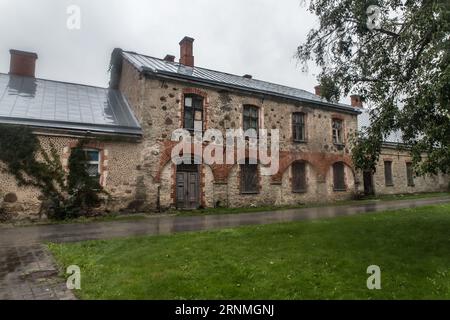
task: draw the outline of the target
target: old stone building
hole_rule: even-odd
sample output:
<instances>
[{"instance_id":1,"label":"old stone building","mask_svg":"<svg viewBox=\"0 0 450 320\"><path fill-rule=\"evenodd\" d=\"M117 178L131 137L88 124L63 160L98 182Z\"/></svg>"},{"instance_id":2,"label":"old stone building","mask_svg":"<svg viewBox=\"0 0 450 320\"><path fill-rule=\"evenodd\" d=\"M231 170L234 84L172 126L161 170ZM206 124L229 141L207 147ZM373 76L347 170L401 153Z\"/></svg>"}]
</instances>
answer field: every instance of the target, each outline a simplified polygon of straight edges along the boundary
<instances>
[{"instance_id":1,"label":"old stone building","mask_svg":"<svg viewBox=\"0 0 450 320\"><path fill-rule=\"evenodd\" d=\"M329 103L320 97L320 87L313 93L253 79L250 75L238 76L197 67L194 63L192 38L185 37L180 43L180 59L177 64L173 55L160 59L118 49L113 51L110 87L106 89L39 79L34 76L36 54L11 50L11 66L9 74L0 74L0 123L19 124L32 126L45 149L51 144L56 146L65 165L72 149L80 138L89 137L91 142L86 151L92 156L89 166L111 196L108 205L111 210L150 211L177 207L183 209L220 206L232 207L270 204L280 205L330 201L349 198L364 187L365 175L356 173L352 167L350 138L358 129L358 116L364 111L358 97L352 97L351 105ZM184 128L192 132L195 124L200 124L202 130L217 129L224 133L228 129L278 129L280 141L279 170L273 175L267 175L268 164L174 164L171 160L172 150L177 143L170 138L176 129ZM371 188L377 193L392 193L441 190L445 184L444 178L415 178L413 183L408 178L406 165L408 156L387 148L377 174L370 176ZM0 193L5 201L3 205L17 213L33 214L37 212L39 205L37 190L19 188L11 176L0 174ZM383 166L388 161L392 162L392 186L384 184Z\"/></svg>"}]
</instances>

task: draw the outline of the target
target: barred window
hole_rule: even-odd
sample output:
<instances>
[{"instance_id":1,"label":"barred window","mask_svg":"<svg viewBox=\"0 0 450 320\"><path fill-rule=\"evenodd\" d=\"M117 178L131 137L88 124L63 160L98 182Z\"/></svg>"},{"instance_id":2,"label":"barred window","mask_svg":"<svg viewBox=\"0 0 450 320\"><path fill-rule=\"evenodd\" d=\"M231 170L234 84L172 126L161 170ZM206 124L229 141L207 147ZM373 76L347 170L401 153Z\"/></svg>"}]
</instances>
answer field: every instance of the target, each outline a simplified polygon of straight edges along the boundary
<instances>
[{"instance_id":1,"label":"barred window","mask_svg":"<svg viewBox=\"0 0 450 320\"><path fill-rule=\"evenodd\" d=\"M384 167L385 181L385 185L388 186L393 186L392 168L392 161L384 161Z\"/></svg>"},{"instance_id":2,"label":"barred window","mask_svg":"<svg viewBox=\"0 0 450 320\"><path fill-rule=\"evenodd\" d=\"M306 192L307 187L306 184L306 166L305 162L294 162L292 166L292 191L295 193L301 193Z\"/></svg>"},{"instance_id":3,"label":"barred window","mask_svg":"<svg viewBox=\"0 0 450 320\"><path fill-rule=\"evenodd\" d=\"M333 164L333 172L334 190L337 191L344 191L346 190L345 179L345 167L344 163L340 162Z\"/></svg>"},{"instance_id":4,"label":"barred window","mask_svg":"<svg viewBox=\"0 0 450 320\"><path fill-rule=\"evenodd\" d=\"M184 99L184 128L191 131L195 129L195 123L203 130L203 97L196 95L186 95Z\"/></svg>"},{"instance_id":5,"label":"barred window","mask_svg":"<svg viewBox=\"0 0 450 320\"><path fill-rule=\"evenodd\" d=\"M257 193L259 192L258 181L258 165L254 164L243 164L240 166L241 172L241 176L240 174L241 182L241 193Z\"/></svg>"},{"instance_id":6,"label":"barred window","mask_svg":"<svg viewBox=\"0 0 450 320\"><path fill-rule=\"evenodd\" d=\"M339 119L333 119L332 121L332 125L333 143L336 144L343 144L343 121Z\"/></svg>"},{"instance_id":7,"label":"barred window","mask_svg":"<svg viewBox=\"0 0 450 320\"><path fill-rule=\"evenodd\" d=\"M306 141L305 119L306 118L304 113L293 113L292 119L293 131L293 140L297 142L302 142Z\"/></svg>"},{"instance_id":8,"label":"barred window","mask_svg":"<svg viewBox=\"0 0 450 320\"><path fill-rule=\"evenodd\" d=\"M259 111L258 107L246 105L245 107L244 105L243 122L243 128L244 132L250 129L254 129L258 134L259 126Z\"/></svg>"}]
</instances>

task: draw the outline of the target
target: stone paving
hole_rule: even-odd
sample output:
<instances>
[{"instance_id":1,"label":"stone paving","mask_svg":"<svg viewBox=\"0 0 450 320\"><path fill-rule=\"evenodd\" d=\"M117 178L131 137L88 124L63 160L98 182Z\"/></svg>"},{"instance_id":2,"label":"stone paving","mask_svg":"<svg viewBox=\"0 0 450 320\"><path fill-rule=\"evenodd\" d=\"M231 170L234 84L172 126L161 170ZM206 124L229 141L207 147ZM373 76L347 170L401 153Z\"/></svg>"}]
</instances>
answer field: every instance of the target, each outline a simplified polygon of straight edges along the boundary
<instances>
[{"instance_id":1,"label":"stone paving","mask_svg":"<svg viewBox=\"0 0 450 320\"><path fill-rule=\"evenodd\" d=\"M39 244L24 246L16 246L0 247L0 300L72 300L76 298L71 291L67 289L65 283L58 275L58 270L51 255L43 244Z\"/></svg>"},{"instance_id":2,"label":"stone paving","mask_svg":"<svg viewBox=\"0 0 450 320\"><path fill-rule=\"evenodd\" d=\"M257 225L342 216L416 207L428 205L441 204L450 202L450 197L366 203L362 204L284 210L279 211L221 215L184 217L168 216L152 217L144 220L130 221L99 222L84 224L68 224L25 227L10 227L0 226L0 299L75 299L73 293L67 289L64 281L58 275L58 269L51 254L42 243L46 241L51 242L68 242L99 239L108 239L134 236L168 234L179 232L208 230L241 226L246 225Z\"/></svg>"}]
</instances>

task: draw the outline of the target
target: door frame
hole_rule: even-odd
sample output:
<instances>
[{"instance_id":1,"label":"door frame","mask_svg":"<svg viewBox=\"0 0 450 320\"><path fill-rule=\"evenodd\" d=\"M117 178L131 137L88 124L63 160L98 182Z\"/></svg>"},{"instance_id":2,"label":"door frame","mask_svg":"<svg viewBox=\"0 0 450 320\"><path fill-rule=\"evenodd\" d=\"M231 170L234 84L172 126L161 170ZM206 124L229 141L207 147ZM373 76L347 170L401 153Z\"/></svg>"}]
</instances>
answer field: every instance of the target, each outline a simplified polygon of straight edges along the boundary
<instances>
[{"instance_id":1,"label":"door frame","mask_svg":"<svg viewBox=\"0 0 450 320\"><path fill-rule=\"evenodd\" d=\"M175 167L175 205L177 209L182 210L193 210L198 209L201 205L201 184L200 180L201 176L200 174L201 170L200 165L193 164L189 165L182 164ZM189 205L190 201L189 200L189 186L191 182L190 179L190 174L195 173L196 177L195 179L196 181L196 194L195 205ZM184 187L183 186L184 192L184 196L183 207L179 207L178 194L178 183L179 185L178 176L179 173L184 173L184 177L183 181ZM181 170L178 168L185 166L187 167L183 171L183 167ZM192 168L195 167L195 170Z\"/></svg>"}]
</instances>

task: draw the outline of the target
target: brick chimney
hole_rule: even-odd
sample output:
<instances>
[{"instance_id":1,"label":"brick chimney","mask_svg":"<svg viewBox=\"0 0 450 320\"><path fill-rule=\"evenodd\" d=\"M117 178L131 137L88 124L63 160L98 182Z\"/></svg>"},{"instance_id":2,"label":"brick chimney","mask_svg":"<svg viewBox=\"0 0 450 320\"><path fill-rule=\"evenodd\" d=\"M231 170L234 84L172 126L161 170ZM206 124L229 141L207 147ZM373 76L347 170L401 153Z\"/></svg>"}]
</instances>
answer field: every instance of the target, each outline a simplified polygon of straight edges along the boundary
<instances>
[{"instance_id":1,"label":"brick chimney","mask_svg":"<svg viewBox=\"0 0 450 320\"><path fill-rule=\"evenodd\" d=\"M187 66L194 67L193 45L194 39L187 36L183 38L179 44L180 44L180 63Z\"/></svg>"},{"instance_id":2,"label":"brick chimney","mask_svg":"<svg viewBox=\"0 0 450 320\"><path fill-rule=\"evenodd\" d=\"M164 59L166 61L170 62L174 62L175 60L175 56L173 55L167 54Z\"/></svg>"},{"instance_id":3,"label":"brick chimney","mask_svg":"<svg viewBox=\"0 0 450 320\"><path fill-rule=\"evenodd\" d=\"M31 77L35 77L35 69L36 61L38 57L36 53L22 51L11 49L10 52L11 57L10 60L10 69L9 74Z\"/></svg>"},{"instance_id":4,"label":"brick chimney","mask_svg":"<svg viewBox=\"0 0 450 320\"><path fill-rule=\"evenodd\" d=\"M318 85L314 87L315 91L315 95L320 96L321 96L321 87L322 86Z\"/></svg>"},{"instance_id":5,"label":"brick chimney","mask_svg":"<svg viewBox=\"0 0 450 320\"><path fill-rule=\"evenodd\" d=\"M359 108L363 108L363 104L361 96L357 95L352 95L350 96L351 100L351 106Z\"/></svg>"}]
</instances>

